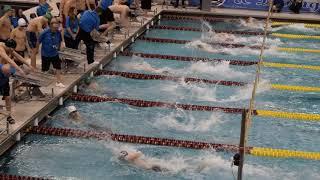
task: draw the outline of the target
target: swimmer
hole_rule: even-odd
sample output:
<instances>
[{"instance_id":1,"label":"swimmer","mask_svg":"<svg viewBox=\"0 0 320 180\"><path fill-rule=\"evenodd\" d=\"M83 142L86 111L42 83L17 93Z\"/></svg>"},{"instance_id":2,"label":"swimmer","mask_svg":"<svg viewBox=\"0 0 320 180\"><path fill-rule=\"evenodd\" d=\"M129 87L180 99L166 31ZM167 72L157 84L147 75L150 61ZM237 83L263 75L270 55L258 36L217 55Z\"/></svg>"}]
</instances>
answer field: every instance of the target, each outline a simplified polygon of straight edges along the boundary
<instances>
[{"instance_id":1,"label":"swimmer","mask_svg":"<svg viewBox=\"0 0 320 180\"><path fill-rule=\"evenodd\" d=\"M236 38L236 36L232 34L224 33L217 33L213 31L210 31L205 34L205 38L201 38L206 42L206 41L215 42L230 42L228 43L234 42L234 41ZM210 40L207 40L208 39Z\"/></svg>"},{"instance_id":2,"label":"swimmer","mask_svg":"<svg viewBox=\"0 0 320 180\"><path fill-rule=\"evenodd\" d=\"M75 106L71 105L71 106L66 107L67 110L69 114L68 113L68 118L72 120L73 122L82 124L84 121L81 116L79 112L77 110Z\"/></svg>"},{"instance_id":3,"label":"swimmer","mask_svg":"<svg viewBox=\"0 0 320 180\"><path fill-rule=\"evenodd\" d=\"M118 158L121 160L126 161L131 164L137 167L147 170L152 170L156 172L160 172L167 171L169 170L165 168L160 166L161 165L151 163L144 159L142 159L143 153L139 151L137 152L130 152L123 150L119 153L119 154Z\"/></svg>"}]
</instances>

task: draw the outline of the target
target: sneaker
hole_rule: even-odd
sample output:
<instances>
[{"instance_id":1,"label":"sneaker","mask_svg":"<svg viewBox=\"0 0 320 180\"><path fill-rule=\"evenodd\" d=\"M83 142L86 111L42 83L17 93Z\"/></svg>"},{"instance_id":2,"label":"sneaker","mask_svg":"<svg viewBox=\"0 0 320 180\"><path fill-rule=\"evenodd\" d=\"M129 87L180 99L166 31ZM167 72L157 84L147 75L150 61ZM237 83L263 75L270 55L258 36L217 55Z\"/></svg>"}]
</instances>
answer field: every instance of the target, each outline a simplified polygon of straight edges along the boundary
<instances>
[{"instance_id":1,"label":"sneaker","mask_svg":"<svg viewBox=\"0 0 320 180\"><path fill-rule=\"evenodd\" d=\"M61 83L56 82L56 87L65 88L65 85L64 84L60 82Z\"/></svg>"}]
</instances>

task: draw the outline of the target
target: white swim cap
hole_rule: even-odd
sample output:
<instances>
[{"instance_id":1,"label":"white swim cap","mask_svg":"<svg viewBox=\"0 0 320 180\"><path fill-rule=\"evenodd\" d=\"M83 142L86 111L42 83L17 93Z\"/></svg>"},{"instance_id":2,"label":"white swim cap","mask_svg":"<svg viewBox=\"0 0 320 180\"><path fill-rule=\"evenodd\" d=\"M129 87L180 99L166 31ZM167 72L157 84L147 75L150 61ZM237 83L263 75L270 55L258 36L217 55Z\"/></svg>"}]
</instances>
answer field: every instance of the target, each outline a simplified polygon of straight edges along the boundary
<instances>
[{"instance_id":1,"label":"white swim cap","mask_svg":"<svg viewBox=\"0 0 320 180\"><path fill-rule=\"evenodd\" d=\"M77 111L76 107L72 105L67 107L66 107L69 113L71 113Z\"/></svg>"},{"instance_id":2,"label":"white swim cap","mask_svg":"<svg viewBox=\"0 0 320 180\"><path fill-rule=\"evenodd\" d=\"M25 20L26 19L20 18L18 21L18 26L20 27L28 25L27 24Z\"/></svg>"}]
</instances>

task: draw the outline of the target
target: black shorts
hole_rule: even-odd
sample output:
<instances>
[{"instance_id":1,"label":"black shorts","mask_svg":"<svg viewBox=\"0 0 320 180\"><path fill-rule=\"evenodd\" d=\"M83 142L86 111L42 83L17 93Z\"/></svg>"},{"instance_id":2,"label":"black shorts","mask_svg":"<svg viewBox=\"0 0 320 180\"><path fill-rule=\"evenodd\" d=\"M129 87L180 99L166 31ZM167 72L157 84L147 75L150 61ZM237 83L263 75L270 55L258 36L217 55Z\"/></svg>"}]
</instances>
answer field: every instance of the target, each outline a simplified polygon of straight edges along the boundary
<instances>
[{"instance_id":1,"label":"black shorts","mask_svg":"<svg viewBox=\"0 0 320 180\"><path fill-rule=\"evenodd\" d=\"M52 64L54 69L61 70L61 61L59 57L60 56L50 57L46 57L42 56L42 71L44 71L44 72L49 70L50 69L50 65Z\"/></svg>"},{"instance_id":2,"label":"black shorts","mask_svg":"<svg viewBox=\"0 0 320 180\"><path fill-rule=\"evenodd\" d=\"M9 39L4 40L6 39L1 39L0 37L0 42L6 43L5 42Z\"/></svg>"},{"instance_id":3,"label":"black shorts","mask_svg":"<svg viewBox=\"0 0 320 180\"><path fill-rule=\"evenodd\" d=\"M17 53L23 57L24 59L25 55L25 52L23 51L16 51L16 53ZM14 60L15 62L18 66L22 66L23 64L23 63L17 60Z\"/></svg>"},{"instance_id":4,"label":"black shorts","mask_svg":"<svg viewBox=\"0 0 320 180\"><path fill-rule=\"evenodd\" d=\"M36 47L38 40L35 32L31 32L27 31L26 34L28 43L30 48L35 49L33 48L37 48Z\"/></svg>"},{"instance_id":5,"label":"black shorts","mask_svg":"<svg viewBox=\"0 0 320 180\"><path fill-rule=\"evenodd\" d=\"M107 24L109 22L113 22L115 21L113 12L108 8L105 10L103 10L102 14L100 16L100 25L105 24Z\"/></svg>"},{"instance_id":6,"label":"black shorts","mask_svg":"<svg viewBox=\"0 0 320 180\"><path fill-rule=\"evenodd\" d=\"M10 91L9 78L6 83L2 86L0 86L0 95L2 95L4 97L10 96Z\"/></svg>"}]
</instances>

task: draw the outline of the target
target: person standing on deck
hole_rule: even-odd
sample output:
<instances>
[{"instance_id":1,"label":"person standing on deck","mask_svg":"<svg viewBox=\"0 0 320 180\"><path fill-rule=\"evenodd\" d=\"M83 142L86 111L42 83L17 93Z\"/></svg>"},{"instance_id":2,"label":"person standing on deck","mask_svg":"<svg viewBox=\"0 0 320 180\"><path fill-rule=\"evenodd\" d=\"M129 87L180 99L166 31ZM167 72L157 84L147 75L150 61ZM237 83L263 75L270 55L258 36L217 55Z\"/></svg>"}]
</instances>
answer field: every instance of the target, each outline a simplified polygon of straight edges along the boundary
<instances>
[{"instance_id":1,"label":"person standing on deck","mask_svg":"<svg viewBox=\"0 0 320 180\"><path fill-rule=\"evenodd\" d=\"M79 27L80 27L79 33L78 36L79 40L83 40L86 46L86 51L88 64L90 64L94 63L94 57L95 43L91 36L91 32L95 30L99 31L100 20L99 16L96 10L88 10L84 12L80 19Z\"/></svg>"},{"instance_id":2,"label":"person standing on deck","mask_svg":"<svg viewBox=\"0 0 320 180\"><path fill-rule=\"evenodd\" d=\"M10 38L10 35L12 28L10 17L12 14L12 10L11 6L5 5L4 8L4 14L0 19L0 42L4 42Z\"/></svg>"},{"instance_id":3,"label":"person standing on deck","mask_svg":"<svg viewBox=\"0 0 320 180\"><path fill-rule=\"evenodd\" d=\"M22 18L21 17L18 21L18 27L14 29L11 33L10 38L16 41L17 45L15 49L15 50L20 56L24 58L25 56L25 51L28 47L28 51L29 49L26 36L26 29L27 25L26 21ZM15 59L16 64L20 66L22 63L16 60Z\"/></svg>"},{"instance_id":4,"label":"person standing on deck","mask_svg":"<svg viewBox=\"0 0 320 180\"><path fill-rule=\"evenodd\" d=\"M52 19L52 17L51 13L48 13L44 16L37 17L31 20L27 28L26 37L27 35L28 44L31 50L30 58L31 60L31 64L35 69L36 67L36 56L38 52L39 46L37 46L38 39L39 35L43 30L43 28L48 26L48 22Z\"/></svg>"},{"instance_id":5,"label":"person standing on deck","mask_svg":"<svg viewBox=\"0 0 320 180\"><path fill-rule=\"evenodd\" d=\"M50 22L50 26L46 29L40 34L38 43L37 47L40 44L42 44L41 50L42 68L42 72L47 72L50 68L51 63L56 71L56 79L57 77L56 87L64 88L66 86L62 83L61 70L61 61L59 57L59 53L58 52L62 45L62 37L61 32L58 31L60 25L58 19L56 18L52 18Z\"/></svg>"},{"instance_id":6,"label":"person standing on deck","mask_svg":"<svg viewBox=\"0 0 320 180\"><path fill-rule=\"evenodd\" d=\"M48 12L50 12L54 9L45 1L47 0L39 0L39 5L36 10L37 17L38 16L43 16Z\"/></svg>"},{"instance_id":7,"label":"person standing on deck","mask_svg":"<svg viewBox=\"0 0 320 180\"><path fill-rule=\"evenodd\" d=\"M77 36L79 32L79 21L75 13L75 8L71 8L69 11L69 13L66 19L66 22L64 32L64 38L66 47L74 49L78 49L78 45L79 43L77 37Z\"/></svg>"}]
</instances>

